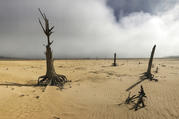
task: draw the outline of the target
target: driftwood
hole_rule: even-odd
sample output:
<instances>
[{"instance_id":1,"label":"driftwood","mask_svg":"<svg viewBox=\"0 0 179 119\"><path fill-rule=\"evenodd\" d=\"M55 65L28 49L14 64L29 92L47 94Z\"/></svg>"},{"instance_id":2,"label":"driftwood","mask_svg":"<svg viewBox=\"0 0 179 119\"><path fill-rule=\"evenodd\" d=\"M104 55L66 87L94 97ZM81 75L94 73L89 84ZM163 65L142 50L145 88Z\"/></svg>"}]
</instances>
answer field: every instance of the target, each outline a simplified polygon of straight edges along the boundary
<instances>
[{"instance_id":1,"label":"driftwood","mask_svg":"<svg viewBox=\"0 0 179 119\"><path fill-rule=\"evenodd\" d=\"M50 27L49 25L49 21L46 16L44 12L43 14L39 8L39 11L45 23L44 27L40 19L39 18L39 22L41 26L43 31L47 38L46 53L45 52L46 56L46 74L42 76L41 75L38 79L38 85L46 86L49 85L53 86L57 86L61 88L63 88L63 85L67 82L69 81L67 80L66 76L57 74L55 71L54 64L53 64L54 62L52 53L51 48L51 44L52 46L53 41L50 41L50 37L53 32L54 26Z\"/></svg>"},{"instance_id":2,"label":"driftwood","mask_svg":"<svg viewBox=\"0 0 179 119\"><path fill-rule=\"evenodd\" d=\"M146 96L142 85L141 88L139 92L139 95L138 96L134 95L130 97L130 92L129 95L125 101L125 104L129 104L134 103L134 106L130 109L135 109L135 111L139 109L140 108L146 107L145 106L144 102L144 98L146 98ZM136 103L134 102L137 101Z\"/></svg>"},{"instance_id":3,"label":"driftwood","mask_svg":"<svg viewBox=\"0 0 179 119\"><path fill-rule=\"evenodd\" d=\"M115 66L117 66L116 61L116 53L114 53L114 61L112 65Z\"/></svg>"}]
</instances>

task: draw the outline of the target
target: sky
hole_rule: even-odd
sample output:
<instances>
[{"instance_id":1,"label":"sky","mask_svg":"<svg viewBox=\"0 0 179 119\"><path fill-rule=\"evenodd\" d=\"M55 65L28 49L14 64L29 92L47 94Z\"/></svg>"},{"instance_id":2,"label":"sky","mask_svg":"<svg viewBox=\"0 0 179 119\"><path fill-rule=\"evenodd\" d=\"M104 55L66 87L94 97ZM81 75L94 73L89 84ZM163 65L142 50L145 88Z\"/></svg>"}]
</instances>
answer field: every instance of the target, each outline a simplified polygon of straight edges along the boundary
<instances>
[{"instance_id":1,"label":"sky","mask_svg":"<svg viewBox=\"0 0 179 119\"><path fill-rule=\"evenodd\" d=\"M52 0L0 0L0 56L26 58L45 58L45 45L47 40L42 30L37 18L41 18L38 8L45 12L50 22L50 25L55 26L54 31L50 39L54 41L52 46L54 58L106 58L113 57L114 52L116 52L118 58L138 58L149 57L152 49L153 45L157 44L155 55L155 57L175 56L179 55L179 0Z\"/></svg>"}]
</instances>

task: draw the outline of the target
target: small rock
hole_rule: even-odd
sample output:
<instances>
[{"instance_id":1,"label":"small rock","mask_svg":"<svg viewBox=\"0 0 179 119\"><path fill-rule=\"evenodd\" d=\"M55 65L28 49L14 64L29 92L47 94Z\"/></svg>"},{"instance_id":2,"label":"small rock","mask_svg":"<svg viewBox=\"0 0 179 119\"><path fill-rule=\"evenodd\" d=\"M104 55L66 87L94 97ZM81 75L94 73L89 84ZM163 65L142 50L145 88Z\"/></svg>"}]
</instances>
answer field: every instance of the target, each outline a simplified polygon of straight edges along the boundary
<instances>
[{"instance_id":1,"label":"small rock","mask_svg":"<svg viewBox=\"0 0 179 119\"><path fill-rule=\"evenodd\" d=\"M18 97L24 97L26 95L23 94Z\"/></svg>"},{"instance_id":2,"label":"small rock","mask_svg":"<svg viewBox=\"0 0 179 119\"><path fill-rule=\"evenodd\" d=\"M56 119L60 119L61 118L55 116L52 118Z\"/></svg>"},{"instance_id":3,"label":"small rock","mask_svg":"<svg viewBox=\"0 0 179 119\"><path fill-rule=\"evenodd\" d=\"M162 67L166 67L166 65L162 65Z\"/></svg>"}]
</instances>

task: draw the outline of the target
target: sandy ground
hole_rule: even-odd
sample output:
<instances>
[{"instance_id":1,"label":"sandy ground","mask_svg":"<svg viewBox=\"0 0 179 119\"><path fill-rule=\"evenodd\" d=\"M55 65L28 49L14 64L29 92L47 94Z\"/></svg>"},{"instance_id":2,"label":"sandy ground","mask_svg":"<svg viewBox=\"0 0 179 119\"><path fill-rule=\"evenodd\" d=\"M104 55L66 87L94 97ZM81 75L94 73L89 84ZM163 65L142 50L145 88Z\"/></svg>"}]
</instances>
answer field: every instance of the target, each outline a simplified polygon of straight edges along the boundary
<instances>
[{"instance_id":1,"label":"sandy ground","mask_svg":"<svg viewBox=\"0 0 179 119\"><path fill-rule=\"evenodd\" d=\"M129 92L126 92L126 89L139 80L139 76L147 69L148 60L142 59L138 59L134 60L117 60L118 66L116 67L111 67L112 60L61 60L55 61L55 67L57 73L66 75L68 79L73 81L69 84L66 84L64 90L59 90L59 88L50 86L45 89L44 87L39 87L35 86L38 76L45 74L45 61L0 61L0 119L179 119L179 60L171 59L155 59L153 71L155 71L156 67L159 66L159 72L155 76L160 82L150 81L146 80L132 89L130 94L137 94L140 89L140 85L142 84L146 93L147 97L145 100L146 107L142 108L137 111L131 110L132 105L127 105L123 103L127 97Z\"/></svg>"}]
</instances>

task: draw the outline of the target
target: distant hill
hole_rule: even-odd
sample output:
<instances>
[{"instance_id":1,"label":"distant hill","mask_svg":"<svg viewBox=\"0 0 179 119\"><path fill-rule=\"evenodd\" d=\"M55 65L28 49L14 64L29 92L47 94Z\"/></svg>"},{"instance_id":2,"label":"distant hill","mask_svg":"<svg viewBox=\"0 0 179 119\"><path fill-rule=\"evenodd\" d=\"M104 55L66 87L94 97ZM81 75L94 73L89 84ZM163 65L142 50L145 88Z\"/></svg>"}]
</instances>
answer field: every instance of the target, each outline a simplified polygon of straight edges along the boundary
<instances>
[{"instance_id":1,"label":"distant hill","mask_svg":"<svg viewBox=\"0 0 179 119\"><path fill-rule=\"evenodd\" d=\"M0 59L14 59L16 58L8 57L0 56Z\"/></svg>"},{"instance_id":2,"label":"distant hill","mask_svg":"<svg viewBox=\"0 0 179 119\"><path fill-rule=\"evenodd\" d=\"M45 60L45 58L28 58L16 57L12 57L0 56L0 60ZM56 57L53 59L58 60L90 60L91 59L91 60L95 59L98 60L102 59L104 60L107 59L105 60L109 59L113 59L113 57L109 58L111 57L106 58L60 58ZM156 58L160 58L158 59L163 58L161 59L165 58L163 59L168 58L175 59L179 59L179 56L167 56L165 57L154 57ZM141 58L116 58L119 59L124 59L122 60L129 59L147 59L145 58L139 57Z\"/></svg>"},{"instance_id":3,"label":"distant hill","mask_svg":"<svg viewBox=\"0 0 179 119\"><path fill-rule=\"evenodd\" d=\"M29 59L31 58L26 58L14 57L10 57L0 56L0 60L41 60L43 58L33 58Z\"/></svg>"},{"instance_id":4,"label":"distant hill","mask_svg":"<svg viewBox=\"0 0 179 119\"><path fill-rule=\"evenodd\" d=\"M166 56L168 57L163 57L166 58L179 58L179 56Z\"/></svg>"}]
</instances>

